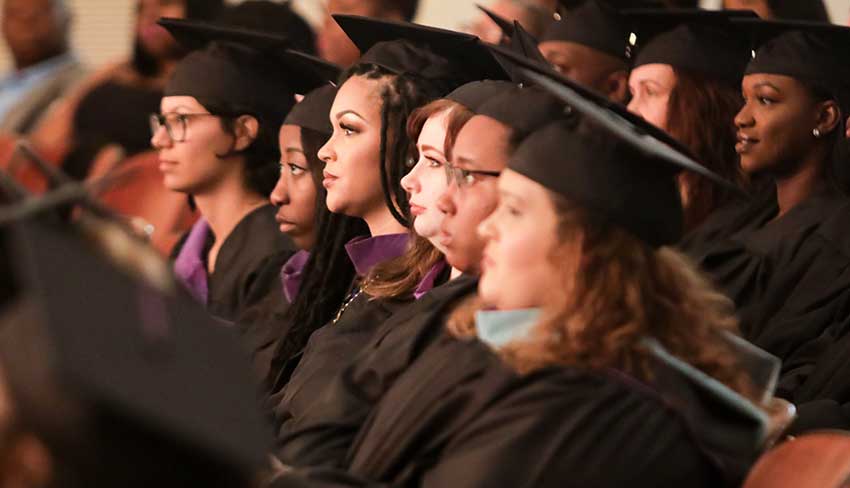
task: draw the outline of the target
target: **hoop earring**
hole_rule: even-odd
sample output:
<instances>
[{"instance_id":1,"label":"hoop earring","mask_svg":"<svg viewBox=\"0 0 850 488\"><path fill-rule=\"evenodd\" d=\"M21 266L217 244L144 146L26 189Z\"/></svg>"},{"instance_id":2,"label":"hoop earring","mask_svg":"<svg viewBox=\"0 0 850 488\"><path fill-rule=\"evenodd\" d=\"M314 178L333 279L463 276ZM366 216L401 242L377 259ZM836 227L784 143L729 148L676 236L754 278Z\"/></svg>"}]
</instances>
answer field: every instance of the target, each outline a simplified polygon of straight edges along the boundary
<instances>
[{"instance_id":1,"label":"hoop earring","mask_svg":"<svg viewBox=\"0 0 850 488\"><path fill-rule=\"evenodd\" d=\"M818 128L814 128L816 129L813 129L812 133L815 138L820 138L821 136L821 132Z\"/></svg>"}]
</instances>

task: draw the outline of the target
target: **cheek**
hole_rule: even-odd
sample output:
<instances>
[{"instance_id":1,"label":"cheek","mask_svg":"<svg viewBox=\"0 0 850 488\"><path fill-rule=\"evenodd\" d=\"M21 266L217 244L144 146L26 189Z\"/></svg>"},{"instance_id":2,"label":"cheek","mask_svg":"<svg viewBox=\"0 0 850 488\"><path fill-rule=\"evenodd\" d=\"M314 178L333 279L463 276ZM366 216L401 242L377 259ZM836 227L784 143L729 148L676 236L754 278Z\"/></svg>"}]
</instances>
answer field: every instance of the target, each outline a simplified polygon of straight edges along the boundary
<instances>
[{"instance_id":1,"label":"cheek","mask_svg":"<svg viewBox=\"0 0 850 488\"><path fill-rule=\"evenodd\" d=\"M668 97L662 97L653 97L645 100L644 109L645 114L642 114L647 121L664 130L667 130L667 125Z\"/></svg>"},{"instance_id":2,"label":"cheek","mask_svg":"<svg viewBox=\"0 0 850 488\"><path fill-rule=\"evenodd\" d=\"M307 181L300 181L293 186L293 192L292 199L293 205L297 206L299 214L303 216L302 220L307 221L312 221L315 213L315 209L317 193L316 189L309 175L304 175L301 177Z\"/></svg>"},{"instance_id":3,"label":"cheek","mask_svg":"<svg viewBox=\"0 0 850 488\"><path fill-rule=\"evenodd\" d=\"M420 184L422 204L430 209L436 209L437 202L446 189L447 185L444 168L439 168L428 168L424 171L419 180Z\"/></svg>"}]
</instances>

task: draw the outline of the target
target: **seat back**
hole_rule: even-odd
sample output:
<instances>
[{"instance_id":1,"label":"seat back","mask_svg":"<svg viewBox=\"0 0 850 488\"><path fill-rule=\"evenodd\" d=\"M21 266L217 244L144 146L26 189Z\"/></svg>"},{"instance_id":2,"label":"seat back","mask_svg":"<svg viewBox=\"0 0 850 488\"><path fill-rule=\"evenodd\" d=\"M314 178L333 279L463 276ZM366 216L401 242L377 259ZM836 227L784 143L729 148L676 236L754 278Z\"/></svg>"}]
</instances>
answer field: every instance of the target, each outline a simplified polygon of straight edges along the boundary
<instances>
[{"instance_id":1,"label":"seat back","mask_svg":"<svg viewBox=\"0 0 850 488\"><path fill-rule=\"evenodd\" d=\"M783 442L765 453L751 470L742 488L850 488L850 432L838 431L824 431L805 435Z\"/></svg>"}]
</instances>

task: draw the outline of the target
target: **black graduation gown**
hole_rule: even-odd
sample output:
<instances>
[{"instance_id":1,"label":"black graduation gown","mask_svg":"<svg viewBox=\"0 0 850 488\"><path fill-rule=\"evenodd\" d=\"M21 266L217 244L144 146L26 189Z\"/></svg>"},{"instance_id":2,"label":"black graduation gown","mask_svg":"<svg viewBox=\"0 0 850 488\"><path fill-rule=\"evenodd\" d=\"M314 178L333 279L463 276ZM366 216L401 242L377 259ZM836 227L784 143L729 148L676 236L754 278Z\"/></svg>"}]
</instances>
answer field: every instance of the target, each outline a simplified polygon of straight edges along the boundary
<instances>
[{"instance_id":1,"label":"black graduation gown","mask_svg":"<svg viewBox=\"0 0 850 488\"><path fill-rule=\"evenodd\" d=\"M289 424L322 404L320 394L327 386L362 349L379 326L411 300L398 300L372 299L367 293L361 293L351 301L338 321L324 326L312 333L303 351L283 363L276 385L284 385L280 390L272 394L269 400L274 416L277 432L287 431Z\"/></svg>"},{"instance_id":2,"label":"black graduation gown","mask_svg":"<svg viewBox=\"0 0 850 488\"><path fill-rule=\"evenodd\" d=\"M434 487L610 487L633 486L674 487L707 487L738 486L756 454L756 427L722 406L709 401L674 372L659 365L652 386L614 371L583 371L573 368L551 367L521 377L508 367L485 345L476 340L460 341L443 332L393 383L372 410L347 452L344 467L296 468L278 476L270 485L276 487L411 486Z\"/></svg>"},{"instance_id":3,"label":"black graduation gown","mask_svg":"<svg viewBox=\"0 0 850 488\"><path fill-rule=\"evenodd\" d=\"M850 243L846 231L850 222L850 200L841 195L826 193L816 195L789 211L782 219L770 222L777 212L775 192L771 190L749 205L736 204L719 211L681 245L735 302L738 308L742 334L746 339L783 360L779 394L788 398L828 343L825 339L828 329L834 326L841 307L840 295L844 289L850 287Z\"/></svg>"},{"instance_id":4,"label":"black graduation gown","mask_svg":"<svg viewBox=\"0 0 850 488\"><path fill-rule=\"evenodd\" d=\"M275 220L276 208L271 205L264 205L248 214L238 223L222 245L217 258L215 271L207 277L208 293L207 310L213 315L232 322L251 307L260 303L273 307L285 300L280 279L280 269L296 251L296 247L289 237L281 233ZM188 234L179 241L172 253L172 257L177 257ZM213 238L210 234L204 254L206 254L213 244Z\"/></svg>"},{"instance_id":5,"label":"black graduation gown","mask_svg":"<svg viewBox=\"0 0 850 488\"><path fill-rule=\"evenodd\" d=\"M289 466L343 466L346 453L356 434L381 396L439 333L439 328L431 325L436 319L445 315L458 300L475 292L478 278L464 275L433 289L423 297L400 310L380 326L369 342L351 363L343 369L341 374L332 379L320 395L322 400L298 418L293 418L279 432L277 455L280 460Z\"/></svg>"}]
</instances>

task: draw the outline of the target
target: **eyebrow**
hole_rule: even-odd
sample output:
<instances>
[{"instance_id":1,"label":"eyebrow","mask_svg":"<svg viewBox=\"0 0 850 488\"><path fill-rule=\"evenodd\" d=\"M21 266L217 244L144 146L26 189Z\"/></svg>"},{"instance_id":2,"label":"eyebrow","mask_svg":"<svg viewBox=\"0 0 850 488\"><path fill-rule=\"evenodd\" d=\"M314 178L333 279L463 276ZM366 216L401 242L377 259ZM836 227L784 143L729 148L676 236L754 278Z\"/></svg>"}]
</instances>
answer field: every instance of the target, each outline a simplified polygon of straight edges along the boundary
<instances>
[{"instance_id":1,"label":"eyebrow","mask_svg":"<svg viewBox=\"0 0 850 488\"><path fill-rule=\"evenodd\" d=\"M299 153L305 155L307 154L301 149L296 147L287 147L284 152L289 153Z\"/></svg>"},{"instance_id":2,"label":"eyebrow","mask_svg":"<svg viewBox=\"0 0 850 488\"><path fill-rule=\"evenodd\" d=\"M335 116L336 119L339 119L344 116L348 114L352 114L365 121L366 119L358 113L351 109L347 109L349 110L344 110L337 113Z\"/></svg>"},{"instance_id":3,"label":"eyebrow","mask_svg":"<svg viewBox=\"0 0 850 488\"><path fill-rule=\"evenodd\" d=\"M478 166L474 160L461 156L457 156L453 162L453 164L457 166L458 165L471 166L473 170L474 169Z\"/></svg>"},{"instance_id":4,"label":"eyebrow","mask_svg":"<svg viewBox=\"0 0 850 488\"><path fill-rule=\"evenodd\" d=\"M443 155L444 153L443 151L437 148L430 145L420 145L419 150L423 152L426 151L433 151Z\"/></svg>"}]
</instances>

